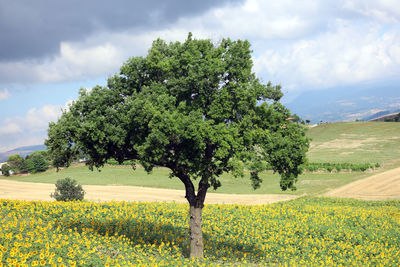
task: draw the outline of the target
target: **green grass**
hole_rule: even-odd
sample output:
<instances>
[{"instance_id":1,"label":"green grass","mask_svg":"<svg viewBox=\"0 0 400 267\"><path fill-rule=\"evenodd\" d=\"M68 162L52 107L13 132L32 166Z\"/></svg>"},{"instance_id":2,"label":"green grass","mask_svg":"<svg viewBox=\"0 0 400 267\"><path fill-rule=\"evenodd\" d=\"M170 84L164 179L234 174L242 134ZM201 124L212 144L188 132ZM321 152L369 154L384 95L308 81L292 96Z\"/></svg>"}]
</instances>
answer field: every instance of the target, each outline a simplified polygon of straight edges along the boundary
<instances>
[{"instance_id":1,"label":"green grass","mask_svg":"<svg viewBox=\"0 0 400 267\"><path fill-rule=\"evenodd\" d=\"M388 122L343 122L339 123L333 123L323 124L309 129L307 135L312 138L311 147L309 151L308 156L310 162L353 163L378 163L384 166L390 166L399 162L400 158L400 123Z\"/></svg>"},{"instance_id":2,"label":"green grass","mask_svg":"<svg viewBox=\"0 0 400 267\"><path fill-rule=\"evenodd\" d=\"M74 166L56 172L55 169L42 173L25 176L12 176L6 179L18 181L48 183L55 184L58 179L70 177L76 180L79 184L86 185L126 185L163 188L184 190L184 186L180 180L176 178L169 179L169 170L162 168L154 169L150 175L145 172L143 168L134 169L123 166L107 166L102 168L100 172L96 170L91 171L85 166ZM296 191L281 191L279 184L280 176L271 172L264 172L259 175L263 180L261 187L256 190L252 189L248 173L242 178L235 178L228 174L223 175L221 179L222 186L215 191L211 188L208 192L244 194L293 194L297 195L302 194L316 194L324 192L328 188L335 188L368 175L368 173L354 172L341 172L336 174L323 172L319 173L306 173L300 176Z\"/></svg>"},{"instance_id":3,"label":"green grass","mask_svg":"<svg viewBox=\"0 0 400 267\"><path fill-rule=\"evenodd\" d=\"M354 164L367 163L379 163L382 167L377 171L382 171L400 164L400 123L380 122L347 122L323 124L309 129L308 136L312 138L311 147L308 154L309 162L322 163L350 163ZM169 179L169 170L160 168L156 169L149 176L141 167L134 171L128 166L108 166L98 171L90 171L84 166L75 166L58 172L54 170L27 176L12 176L6 179L30 182L38 182L55 184L58 179L70 177L76 180L83 185L110 185L114 184L175 189L184 189L183 184L177 178ZM281 191L279 185L280 176L269 172L261 173L263 182L259 190L253 190L247 175L245 178L234 178L228 174L223 175L221 179L222 185L216 192L221 193L252 194L307 194L311 195L322 193L330 189L339 187L377 172L350 172L342 171L338 173L321 172L317 173L306 173L300 176L297 185L297 191ZM210 189L209 193L215 191Z\"/></svg>"}]
</instances>

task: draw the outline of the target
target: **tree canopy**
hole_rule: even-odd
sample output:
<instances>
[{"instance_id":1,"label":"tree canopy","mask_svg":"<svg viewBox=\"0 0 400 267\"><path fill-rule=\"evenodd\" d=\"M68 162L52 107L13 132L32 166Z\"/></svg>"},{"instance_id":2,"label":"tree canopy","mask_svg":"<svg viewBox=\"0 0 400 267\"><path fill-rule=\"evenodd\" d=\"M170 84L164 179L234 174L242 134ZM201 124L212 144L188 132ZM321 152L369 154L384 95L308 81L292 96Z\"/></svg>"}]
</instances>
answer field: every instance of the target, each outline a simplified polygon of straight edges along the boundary
<instances>
[{"instance_id":1,"label":"tree canopy","mask_svg":"<svg viewBox=\"0 0 400 267\"><path fill-rule=\"evenodd\" d=\"M13 173L18 173L25 172L26 170L26 166L24 158L18 154L17 154L10 156L7 161L11 171L15 172Z\"/></svg>"},{"instance_id":2,"label":"tree canopy","mask_svg":"<svg viewBox=\"0 0 400 267\"><path fill-rule=\"evenodd\" d=\"M64 112L57 122L49 124L47 147L52 155L56 166L68 166L75 154L86 154L89 167L102 167L108 159L114 159L120 162L127 160L136 160L149 172L156 166L168 167L171 171L171 177L177 177L183 182L190 207L202 209L208 187L218 188L221 184L218 178L223 172L230 172L237 176L243 176L244 166L250 169L252 184L256 189L260 184L261 180L257 174L269 165L281 175L280 185L283 190L295 188L295 181L301 172L308 146L304 128L288 119L291 115L290 111L279 102L282 95L280 85L274 86L269 82L264 85L253 73L250 45L249 41L223 39L218 45L209 40L195 40L190 33L185 42L167 43L160 39L155 40L146 57L133 57L123 64L119 73L109 78L106 86L96 86L90 91L81 88L79 98ZM197 195L194 184L198 180Z\"/></svg>"}]
</instances>

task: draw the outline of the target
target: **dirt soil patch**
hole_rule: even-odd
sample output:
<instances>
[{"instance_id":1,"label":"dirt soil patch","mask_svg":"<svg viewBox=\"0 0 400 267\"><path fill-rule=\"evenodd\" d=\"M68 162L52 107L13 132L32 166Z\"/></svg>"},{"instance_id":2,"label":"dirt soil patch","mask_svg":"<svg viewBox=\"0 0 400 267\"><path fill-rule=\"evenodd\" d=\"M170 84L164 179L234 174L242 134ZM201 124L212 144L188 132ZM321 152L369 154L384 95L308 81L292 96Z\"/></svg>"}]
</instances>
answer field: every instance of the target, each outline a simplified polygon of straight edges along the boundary
<instances>
[{"instance_id":1,"label":"dirt soil patch","mask_svg":"<svg viewBox=\"0 0 400 267\"><path fill-rule=\"evenodd\" d=\"M110 201L131 201L152 202L156 201L163 202L172 202L187 203L184 190L177 190L128 186L106 186L84 185L82 187L86 192L85 199L91 201L99 202ZM38 200L52 201L50 194L54 192L55 188L54 184L20 182L8 180L0 180L0 199ZM262 195L254 194L249 195L241 194L230 194L208 193L205 202L207 204L237 204L260 205L289 200L297 198L298 196L279 194L266 194Z\"/></svg>"},{"instance_id":2,"label":"dirt soil patch","mask_svg":"<svg viewBox=\"0 0 400 267\"><path fill-rule=\"evenodd\" d=\"M376 138L370 137L371 138L366 138L362 140L340 139L335 139L324 143L311 145L311 148L317 149L354 149L359 148L365 145L375 144L382 141Z\"/></svg>"},{"instance_id":3,"label":"dirt soil patch","mask_svg":"<svg viewBox=\"0 0 400 267\"><path fill-rule=\"evenodd\" d=\"M324 194L324 196L353 198L367 200L379 200L400 199L400 168L396 168L361 180L356 181L339 188L330 191Z\"/></svg>"}]
</instances>

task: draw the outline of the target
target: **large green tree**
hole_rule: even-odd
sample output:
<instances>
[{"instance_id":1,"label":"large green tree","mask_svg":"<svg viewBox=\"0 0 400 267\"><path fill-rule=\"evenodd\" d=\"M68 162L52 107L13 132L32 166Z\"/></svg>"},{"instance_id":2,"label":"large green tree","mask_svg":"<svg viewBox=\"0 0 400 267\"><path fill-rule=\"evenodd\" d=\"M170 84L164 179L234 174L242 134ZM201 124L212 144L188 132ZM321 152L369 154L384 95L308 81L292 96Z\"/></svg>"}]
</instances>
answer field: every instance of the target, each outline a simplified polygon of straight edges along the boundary
<instances>
[{"instance_id":1,"label":"large green tree","mask_svg":"<svg viewBox=\"0 0 400 267\"><path fill-rule=\"evenodd\" d=\"M161 39L155 40L146 57L132 57L122 66L119 74L109 78L107 86L96 86L91 91L81 90L79 98L64 112L57 122L49 124L47 147L54 156L56 166L68 166L72 157L79 153L87 155L90 168L103 166L107 160L112 158L120 162L127 160L137 160L149 173L155 165L171 169L171 177L177 177L184 185L190 209L190 257L203 257L203 244L201 226L201 213L208 188L221 186L219 178L222 173L231 172L236 176L243 176L244 165L249 166L253 187L258 187L261 181L258 175L268 164L281 175L280 185L283 190L292 189L304 162L308 144L304 128L288 120L291 114L279 101L282 96L281 87L262 83L253 74L250 45L247 41L224 39L218 45L208 40L195 40L190 33L185 43L176 42L168 44Z\"/></svg>"}]
</instances>

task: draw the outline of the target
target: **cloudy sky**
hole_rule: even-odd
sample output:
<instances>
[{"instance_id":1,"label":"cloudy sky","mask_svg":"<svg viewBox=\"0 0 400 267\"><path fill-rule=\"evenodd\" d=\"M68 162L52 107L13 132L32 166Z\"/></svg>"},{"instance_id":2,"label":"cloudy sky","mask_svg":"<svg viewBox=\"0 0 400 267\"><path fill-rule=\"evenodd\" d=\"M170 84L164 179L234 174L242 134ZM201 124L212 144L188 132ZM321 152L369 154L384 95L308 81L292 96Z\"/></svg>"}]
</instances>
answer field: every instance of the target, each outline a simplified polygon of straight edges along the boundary
<instances>
[{"instance_id":1,"label":"cloudy sky","mask_svg":"<svg viewBox=\"0 0 400 267\"><path fill-rule=\"evenodd\" d=\"M123 62L132 56L145 55L153 40L160 37L168 41L183 41L189 32L193 32L195 38L209 38L217 41L225 37L250 40L253 49L254 70L262 80L281 84L288 98L307 90L319 90L389 80L400 82L400 5L398 0L296 0L265 1L257 0L149 0L145 1L131 0L88 0L84 1L22 0L18 1L0 0L0 153L20 146L42 144L45 137L48 123L57 120L61 109L77 97L79 88L90 88L97 84L105 85L107 77L116 73Z\"/></svg>"}]
</instances>

